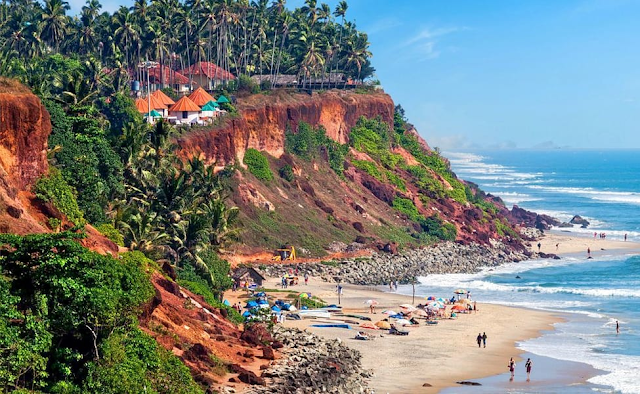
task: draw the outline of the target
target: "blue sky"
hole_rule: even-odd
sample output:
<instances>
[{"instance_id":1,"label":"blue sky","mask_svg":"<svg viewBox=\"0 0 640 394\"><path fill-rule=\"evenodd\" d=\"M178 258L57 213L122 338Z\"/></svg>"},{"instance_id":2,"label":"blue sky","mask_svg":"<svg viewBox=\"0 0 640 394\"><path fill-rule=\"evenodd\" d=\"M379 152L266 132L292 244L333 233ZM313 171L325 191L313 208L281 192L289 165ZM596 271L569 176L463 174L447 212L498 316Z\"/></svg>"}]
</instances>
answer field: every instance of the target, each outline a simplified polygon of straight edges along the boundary
<instances>
[{"instance_id":1,"label":"blue sky","mask_svg":"<svg viewBox=\"0 0 640 394\"><path fill-rule=\"evenodd\" d=\"M584 148L640 148L640 0L535 0L525 1L491 0L484 1L470 0L447 1L435 0L348 0L347 19L354 20L359 29L369 33L374 66L385 90L404 107L409 119L431 145L446 150L472 148L552 148L561 147ZM132 0L112 2L103 1L104 10L113 11L120 4L132 4ZM80 9L82 2L71 1L72 13ZM303 0L289 0L289 6L300 6ZM337 1L325 0L333 9Z\"/></svg>"}]
</instances>

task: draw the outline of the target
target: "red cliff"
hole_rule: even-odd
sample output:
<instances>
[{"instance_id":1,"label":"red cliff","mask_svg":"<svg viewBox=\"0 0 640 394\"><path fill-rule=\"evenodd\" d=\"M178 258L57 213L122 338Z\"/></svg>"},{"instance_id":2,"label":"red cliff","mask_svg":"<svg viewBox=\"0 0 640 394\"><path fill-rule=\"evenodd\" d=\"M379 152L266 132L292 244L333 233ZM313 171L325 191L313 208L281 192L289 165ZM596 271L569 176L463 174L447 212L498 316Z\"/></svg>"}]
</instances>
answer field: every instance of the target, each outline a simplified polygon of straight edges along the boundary
<instances>
[{"instance_id":1,"label":"red cliff","mask_svg":"<svg viewBox=\"0 0 640 394\"><path fill-rule=\"evenodd\" d=\"M254 95L238 103L237 107L240 113L238 117L227 120L225 126L190 133L180 138L178 142L184 157L203 156L207 163L222 166L238 159L243 160L245 149L252 148L266 152L275 157L280 157L284 152L284 140L287 127L295 130L301 120L314 126L321 125L326 129L327 136L341 143L347 142L350 130L361 116L370 117L380 116L386 123L393 124L394 104L390 96L384 93L359 94L345 91L330 91L318 94L293 94L281 92L274 92L270 95Z\"/></svg>"},{"instance_id":2,"label":"red cliff","mask_svg":"<svg viewBox=\"0 0 640 394\"><path fill-rule=\"evenodd\" d=\"M42 232L46 229L33 217L38 213L31 205L30 197L28 192L41 174L48 172L47 151L47 140L51 130L49 114L38 98L27 89L16 82L0 78L0 232L12 232L22 234L33 232Z\"/></svg>"}]
</instances>

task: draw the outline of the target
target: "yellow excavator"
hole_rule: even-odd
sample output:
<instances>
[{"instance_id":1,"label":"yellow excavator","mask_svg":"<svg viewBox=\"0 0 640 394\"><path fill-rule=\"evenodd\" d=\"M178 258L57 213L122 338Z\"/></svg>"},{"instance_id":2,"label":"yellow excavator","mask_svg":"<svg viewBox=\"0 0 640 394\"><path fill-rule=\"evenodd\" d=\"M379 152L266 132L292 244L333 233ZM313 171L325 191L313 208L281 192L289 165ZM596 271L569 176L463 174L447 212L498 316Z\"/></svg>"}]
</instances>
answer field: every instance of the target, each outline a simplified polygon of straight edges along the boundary
<instances>
[{"instance_id":1,"label":"yellow excavator","mask_svg":"<svg viewBox=\"0 0 640 394\"><path fill-rule=\"evenodd\" d=\"M291 247L288 247L277 249L275 255L272 257L272 261L279 261L290 260L292 261L296 259L296 252L294 246L289 246Z\"/></svg>"}]
</instances>

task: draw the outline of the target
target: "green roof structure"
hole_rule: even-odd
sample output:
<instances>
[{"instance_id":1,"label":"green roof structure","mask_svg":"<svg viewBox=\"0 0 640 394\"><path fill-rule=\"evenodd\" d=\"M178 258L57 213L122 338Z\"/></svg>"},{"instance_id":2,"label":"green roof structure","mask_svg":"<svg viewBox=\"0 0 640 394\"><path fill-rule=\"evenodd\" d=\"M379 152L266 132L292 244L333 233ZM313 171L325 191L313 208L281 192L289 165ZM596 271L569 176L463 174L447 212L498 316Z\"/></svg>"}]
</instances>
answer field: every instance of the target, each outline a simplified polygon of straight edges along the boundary
<instances>
[{"instance_id":1,"label":"green roof structure","mask_svg":"<svg viewBox=\"0 0 640 394\"><path fill-rule=\"evenodd\" d=\"M145 114L145 117L149 116L149 115L154 118L161 117L163 116L158 112L156 110L152 110L149 114Z\"/></svg>"},{"instance_id":2,"label":"green roof structure","mask_svg":"<svg viewBox=\"0 0 640 394\"><path fill-rule=\"evenodd\" d=\"M228 99L223 95L222 95L217 99L217 103L219 104L226 103L230 103L229 99Z\"/></svg>"},{"instance_id":3,"label":"green roof structure","mask_svg":"<svg viewBox=\"0 0 640 394\"><path fill-rule=\"evenodd\" d=\"M204 105L201 110L204 111L215 111L219 106L220 105L216 102L214 101L210 101Z\"/></svg>"}]
</instances>

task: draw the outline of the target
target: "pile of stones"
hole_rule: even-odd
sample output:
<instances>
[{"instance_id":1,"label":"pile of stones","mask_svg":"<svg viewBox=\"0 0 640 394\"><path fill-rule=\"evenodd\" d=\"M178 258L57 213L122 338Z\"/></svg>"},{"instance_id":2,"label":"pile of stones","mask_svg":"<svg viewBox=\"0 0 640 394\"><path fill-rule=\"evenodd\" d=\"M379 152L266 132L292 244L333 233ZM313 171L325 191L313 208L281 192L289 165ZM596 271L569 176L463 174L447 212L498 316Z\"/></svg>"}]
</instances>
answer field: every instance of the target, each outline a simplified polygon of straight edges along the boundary
<instances>
[{"instance_id":1,"label":"pile of stones","mask_svg":"<svg viewBox=\"0 0 640 394\"><path fill-rule=\"evenodd\" d=\"M360 352L343 345L340 340L324 339L306 331L302 331L298 329L275 326L273 336L285 346L282 350L284 357L276 361L267 369L261 375L267 382L267 386L253 386L248 393L254 394L271 393L293 393L297 394L316 393L364 393L368 394L373 392L368 386L368 379L372 377L372 372L362 369Z\"/></svg>"}]
</instances>

